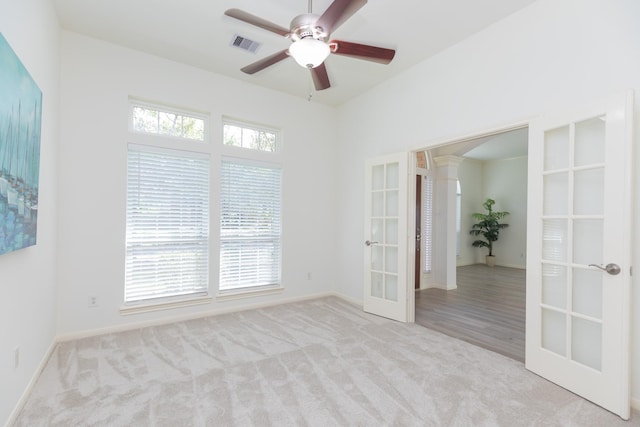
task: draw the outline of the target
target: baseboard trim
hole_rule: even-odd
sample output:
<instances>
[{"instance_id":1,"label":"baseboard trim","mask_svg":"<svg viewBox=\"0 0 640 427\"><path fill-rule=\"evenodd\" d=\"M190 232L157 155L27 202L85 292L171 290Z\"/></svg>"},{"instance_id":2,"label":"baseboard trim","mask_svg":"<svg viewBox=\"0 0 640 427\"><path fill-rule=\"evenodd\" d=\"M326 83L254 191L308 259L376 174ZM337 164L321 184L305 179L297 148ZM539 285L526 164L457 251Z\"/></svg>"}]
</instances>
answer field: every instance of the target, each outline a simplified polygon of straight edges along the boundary
<instances>
[{"instance_id":1,"label":"baseboard trim","mask_svg":"<svg viewBox=\"0 0 640 427\"><path fill-rule=\"evenodd\" d=\"M267 301L232 307L217 308L200 312L183 315L170 316L160 319L132 322L115 326L87 330L59 335L54 342L63 342L114 333L129 331L142 328L163 325L178 322L231 313L263 308L284 304L299 302L332 296L348 301L347 297L331 291L302 296L292 297L271 301Z\"/></svg>"},{"instance_id":2,"label":"baseboard trim","mask_svg":"<svg viewBox=\"0 0 640 427\"><path fill-rule=\"evenodd\" d=\"M23 408L36 383L50 358L58 342L54 339L41 360L28 383L16 405L10 415L5 426L6 427L12 426L16 421L17 417Z\"/></svg>"},{"instance_id":3,"label":"baseboard trim","mask_svg":"<svg viewBox=\"0 0 640 427\"><path fill-rule=\"evenodd\" d=\"M632 410L640 411L640 398L636 398L632 397L630 400Z\"/></svg>"},{"instance_id":4,"label":"baseboard trim","mask_svg":"<svg viewBox=\"0 0 640 427\"><path fill-rule=\"evenodd\" d=\"M526 270L526 266L511 264L496 264L496 266L510 268L524 270Z\"/></svg>"},{"instance_id":5,"label":"baseboard trim","mask_svg":"<svg viewBox=\"0 0 640 427\"><path fill-rule=\"evenodd\" d=\"M363 309L363 302L362 300L358 300L337 292L330 292L328 296L333 296L338 298L344 301L361 309Z\"/></svg>"},{"instance_id":6,"label":"baseboard trim","mask_svg":"<svg viewBox=\"0 0 640 427\"><path fill-rule=\"evenodd\" d=\"M422 287L415 290L417 291L429 289L437 289L448 290L452 290L457 288L457 285L453 287L449 287L448 288L446 284L434 283L429 283Z\"/></svg>"},{"instance_id":7,"label":"baseboard trim","mask_svg":"<svg viewBox=\"0 0 640 427\"><path fill-rule=\"evenodd\" d=\"M501 267L511 268L524 270L526 269L526 265L516 264L503 264L497 263L496 266ZM463 267L480 264L481 265L486 265L485 262L472 262L470 263L460 263L455 266L458 267Z\"/></svg>"}]
</instances>

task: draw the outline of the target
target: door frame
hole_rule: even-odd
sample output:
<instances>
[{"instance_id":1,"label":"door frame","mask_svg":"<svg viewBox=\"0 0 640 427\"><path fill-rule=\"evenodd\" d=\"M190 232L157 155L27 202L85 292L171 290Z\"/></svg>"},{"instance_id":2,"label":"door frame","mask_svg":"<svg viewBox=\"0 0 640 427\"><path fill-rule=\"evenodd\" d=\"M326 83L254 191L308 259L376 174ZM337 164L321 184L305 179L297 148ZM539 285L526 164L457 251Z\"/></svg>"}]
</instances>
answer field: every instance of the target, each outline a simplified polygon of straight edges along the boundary
<instances>
[{"instance_id":1,"label":"door frame","mask_svg":"<svg viewBox=\"0 0 640 427\"><path fill-rule=\"evenodd\" d=\"M417 166L417 152L422 151L427 151L455 144L467 142L481 138L493 136L507 132L527 128L533 119L529 119L517 121L502 125L468 133L453 137L448 137L437 140L415 147L409 151L410 156L409 160L408 169L409 176L414 176L418 173ZM415 278L413 273L415 270L415 256L407 256L407 263L408 278L407 283L407 303L408 323L415 323ZM407 191L409 196L408 217L410 219L415 218L417 208L415 201L416 184L415 179L409 179ZM408 239L408 243L407 254L415 254L416 239Z\"/></svg>"}]
</instances>

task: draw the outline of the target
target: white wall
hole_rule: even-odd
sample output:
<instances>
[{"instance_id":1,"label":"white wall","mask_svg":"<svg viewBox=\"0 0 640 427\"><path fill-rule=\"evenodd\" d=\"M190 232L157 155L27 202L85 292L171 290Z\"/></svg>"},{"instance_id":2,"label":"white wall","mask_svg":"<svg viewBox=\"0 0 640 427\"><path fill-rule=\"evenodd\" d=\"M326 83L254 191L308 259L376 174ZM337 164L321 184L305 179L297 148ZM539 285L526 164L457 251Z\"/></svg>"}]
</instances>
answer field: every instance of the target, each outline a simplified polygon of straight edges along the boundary
<instances>
[{"instance_id":1,"label":"white wall","mask_svg":"<svg viewBox=\"0 0 640 427\"><path fill-rule=\"evenodd\" d=\"M497 265L518 268L526 268L527 191L527 157L516 158L488 161L484 162L482 183L483 187L484 200L491 198L495 200L494 211L507 211L511 213L502 221L510 225L500 233L499 240L494 243L494 253ZM484 259L484 253L479 261ZM482 211L481 207L476 211Z\"/></svg>"},{"instance_id":2,"label":"white wall","mask_svg":"<svg viewBox=\"0 0 640 427\"><path fill-rule=\"evenodd\" d=\"M488 253L487 248L474 248L470 245L477 238L468 233L474 222L470 215L475 212L485 212L482 204L488 197L496 200L495 211L507 211L511 213L502 221L510 226L501 232L499 239L494 245L493 251L498 265L516 268L526 268L526 262L527 157L514 158L485 161L466 159L462 162L458 170L458 174L462 192L461 211L461 246L457 264L459 266L485 262L484 258Z\"/></svg>"},{"instance_id":3,"label":"white wall","mask_svg":"<svg viewBox=\"0 0 640 427\"><path fill-rule=\"evenodd\" d=\"M105 328L109 329L129 324L153 322L244 306L307 296L329 291L334 288L337 245L335 237L336 213L334 166L337 140L335 109L134 51L68 32L62 32L62 80L60 182L60 287L58 301L58 333L64 337ZM211 115L212 190L211 290L217 289L217 271L215 267L218 254L217 218L218 195L217 189L222 134L220 118L224 115L282 128L284 141L283 178L283 283L285 290L282 294L222 302L187 308L127 316L120 315L119 309L123 304L125 245L125 205L128 99L129 95L207 112ZM97 296L98 308L88 308L88 295Z\"/></svg>"},{"instance_id":4,"label":"white wall","mask_svg":"<svg viewBox=\"0 0 640 427\"><path fill-rule=\"evenodd\" d=\"M57 167L59 104L59 35L57 19L49 0L0 0L0 31L27 69L43 93L39 195L39 209L37 245L0 256L0 286L2 293L0 300L0 424L4 424L10 417L21 396L36 373L55 336L55 311L57 224ZM20 365L14 370L14 348L20 346Z\"/></svg>"},{"instance_id":5,"label":"white wall","mask_svg":"<svg viewBox=\"0 0 640 427\"><path fill-rule=\"evenodd\" d=\"M631 89L636 89L635 126L640 130L640 26L637 22L640 12L640 3L636 0L539 0L532 5L370 91L339 109L339 133L343 148L339 166L340 192L337 199L341 209L339 224L339 290L353 299L362 300L363 269L355 267L363 264L363 214L364 162L367 157L410 149L417 149L528 119L544 112L555 111ZM640 327L634 327L632 341L632 397L640 400ZM634 325L640 324L640 292L633 293ZM640 226L636 219L634 241L640 242ZM634 263L640 266L640 254L635 247ZM640 190L640 174L636 173L636 192ZM638 213L640 198L636 193L635 209ZM634 161L638 164L640 150L636 150ZM635 146L640 142L636 131Z\"/></svg>"}]
</instances>

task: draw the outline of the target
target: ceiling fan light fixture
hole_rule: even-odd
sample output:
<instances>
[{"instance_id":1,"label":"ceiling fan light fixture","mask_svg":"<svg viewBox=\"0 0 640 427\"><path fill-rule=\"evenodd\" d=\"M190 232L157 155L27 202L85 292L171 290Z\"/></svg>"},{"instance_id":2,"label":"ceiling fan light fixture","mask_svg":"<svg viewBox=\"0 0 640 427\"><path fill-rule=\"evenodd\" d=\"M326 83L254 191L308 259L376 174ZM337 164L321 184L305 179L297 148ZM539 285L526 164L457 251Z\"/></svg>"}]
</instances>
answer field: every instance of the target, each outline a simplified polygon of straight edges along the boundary
<instances>
[{"instance_id":1,"label":"ceiling fan light fixture","mask_svg":"<svg viewBox=\"0 0 640 427\"><path fill-rule=\"evenodd\" d=\"M289 48L289 53L299 65L305 68L314 68L322 64L329 55L330 53L330 48L328 44L321 40L310 37L306 37L292 43Z\"/></svg>"}]
</instances>

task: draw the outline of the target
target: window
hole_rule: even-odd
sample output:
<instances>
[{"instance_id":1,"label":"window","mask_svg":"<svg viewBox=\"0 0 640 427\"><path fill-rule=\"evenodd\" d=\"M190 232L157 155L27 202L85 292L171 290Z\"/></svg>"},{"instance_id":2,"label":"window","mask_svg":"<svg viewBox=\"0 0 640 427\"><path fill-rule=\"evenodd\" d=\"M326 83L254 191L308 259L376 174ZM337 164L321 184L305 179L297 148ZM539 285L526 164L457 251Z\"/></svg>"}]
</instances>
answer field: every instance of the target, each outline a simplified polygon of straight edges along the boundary
<instances>
[{"instance_id":1,"label":"window","mask_svg":"<svg viewBox=\"0 0 640 427\"><path fill-rule=\"evenodd\" d=\"M281 222L280 210L281 200L281 171L279 166L257 165L235 160L225 159L222 163L221 190L220 257L220 291L226 290L269 285L278 285L280 281Z\"/></svg>"},{"instance_id":2,"label":"window","mask_svg":"<svg viewBox=\"0 0 640 427\"><path fill-rule=\"evenodd\" d=\"M131 125L131 129L135 132L175 137L199 141L205 141L205 117L192 113L186 113L164 107L159 107L147 105L139 102L132 102L131 107L132 108L131 115L132 120Z\"/></svg>"},{"instance_id":3,"label":"window","mask_svg":"<svg viewBox=\"0 0 640 427\"><path fill-rule=\"evenodd\" d=\"M220 188L220 259L219 288L221 292L260 287L279 287L281 276L281 179L282 171L277 159L279 133L274 130L235 122L225 121L223 125L225 153L230 154L222 159Z\"/></svg>"},{"instance_id":4,"label":"window","mask_svg":"<svg viewBox=\"0 0 640 427\"><path fill-rule=\"evenodd\" d=\"M209 155L134 145L130 145L128 150L126 256L125 302L129 303L153 299L206 293L208 288L209 232Z\"/></svg>"},{"instance_id":5,"label":"window","mask_svg":"<svg viewBox=\"0 0 640 427\"><path fill-rule=\"evenodd\" d=\"M422 199L423 213L423 233L422 240L423 244L424 264L423 271L427 273L432 272L433 254L433 215L434 181L433 174L430 170L423 178L423 183L422 187L423 191Z\"/></svg>"},{"instance_id":6,"label":"window","mask_svg":"<svg viewBox=\"0 0 640 427\"><path fill-rule=\"evenodd\" d=\"M124 299L125 304L151 303L157 306L182 302L207 295L209 279L209 252L210 160L209 147L203 144L189 144L190 150L201 148L202 153L183 149L189 141L204 142L208 124L207 117L200 114L142 103L132 99L130 103L129 136L127 163L126 249Z\"/></svg>"},{"instance_id":7,"label":"window","mask_svg":"<svg viewBox=\"0 0 640 427\"><path fill-rule=\"evenodd\" d=\"M278 150L277 143L277 131L273 130L241 123L234 122L226 119L223 128L223 141L225 145L267 152L275 152Z\"/></svg>"}]
</instances>

